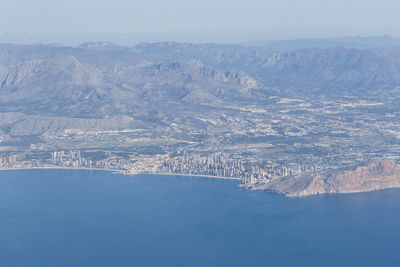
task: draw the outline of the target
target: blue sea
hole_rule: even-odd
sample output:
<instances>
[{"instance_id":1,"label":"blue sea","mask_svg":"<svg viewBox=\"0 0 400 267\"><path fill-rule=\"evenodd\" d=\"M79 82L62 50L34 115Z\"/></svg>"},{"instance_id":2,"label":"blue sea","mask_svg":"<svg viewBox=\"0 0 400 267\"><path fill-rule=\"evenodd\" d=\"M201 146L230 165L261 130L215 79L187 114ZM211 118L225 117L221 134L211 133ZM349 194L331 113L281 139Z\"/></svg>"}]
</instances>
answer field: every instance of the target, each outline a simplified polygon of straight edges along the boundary
<instances>
[{"instance_id":1,"label":"blue sea","mask_svg":"<svg viewBox=\"0 0 400 267\"><path fill-rule=\"evenodd\" d=\"M400 190L387 190L367 193L340 195L324 195L301 198L288 198L282 195L259 191L251 191L238 187L238 183L234 181L194 177L149 175L126 176L103 171L67 170L20 170L0 172L0 266L10 267L15 266L168 266L400 266Z\"/></svg>"}]
</instances>

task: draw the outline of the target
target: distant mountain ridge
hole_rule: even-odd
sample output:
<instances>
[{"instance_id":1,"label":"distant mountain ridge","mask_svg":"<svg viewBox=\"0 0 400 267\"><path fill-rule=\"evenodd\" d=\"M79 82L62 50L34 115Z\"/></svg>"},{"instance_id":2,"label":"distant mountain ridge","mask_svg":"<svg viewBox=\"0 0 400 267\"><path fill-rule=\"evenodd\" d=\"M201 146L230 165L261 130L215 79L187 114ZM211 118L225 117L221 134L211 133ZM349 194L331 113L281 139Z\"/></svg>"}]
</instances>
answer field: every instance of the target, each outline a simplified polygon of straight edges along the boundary
<instances>
[{"instance_id":1,"label":"distant mountain ridge","mask_svg":"<svg viewBox=\"0 0 400 267\"><path fill-rule=\"evenodd\" d=\"M340 47L326 48L311 48L289 51L285 51L256 47L246 47L234 45L196 44L169 42L161 43L143 43L133 47L122 47L107 43L87 43L77 47L72 47L37 45L18 45L6 44L0 45L0 112L25 112L58 116L87 117L101 117L144 112L148 109L161 109L167 102L182 105L201 104L224 105L246 101L266 101L270 95L355 95L384 94L400 86L400 47L361 49Z\"/></svg>"},{"instance_id":2,"label":"distant mountain ridge","mask_svg":"<svg viewBox=\"0 0 400 267\"><path fill-rule=\"evenodd\" d=\"M10 67L2 80L0 88L1 92L0 99L2 111L15 111L28 113L58 116L89 117L101 117L122 114L146 112L148 108L159 107L169 103L179 103L185 106L192 103L201 104L216 104L224 102L231 102L254 98L254 94L261 89L255 80L244 72L239 70L223 71L204 66L199 60L184 62L153 61L129 62L120 61L105 65L90 64L78 59L76 55L58 55L53 58L43 57L21 62Z\"/></svg>"},{"instance_id":3,"label":"distant mountain ridge","mask_svg":"<svg viewBox=\"0 0 400 267\"><path fill-rule=\"evenodd\" d=\"M288 49L295 50L293 49L316 48L331 48L340 46L350 48L373 48L395 46L400 46L400 38L396 38L392 36L388 35L383 35L381 36L361 36L357 37L351 36L338 37L324 38L302 38L289 40L273 41L256 42L252 42L245 44L248 46L253 46L273 48L280 49Z\"/></svg>"}]
</instances>

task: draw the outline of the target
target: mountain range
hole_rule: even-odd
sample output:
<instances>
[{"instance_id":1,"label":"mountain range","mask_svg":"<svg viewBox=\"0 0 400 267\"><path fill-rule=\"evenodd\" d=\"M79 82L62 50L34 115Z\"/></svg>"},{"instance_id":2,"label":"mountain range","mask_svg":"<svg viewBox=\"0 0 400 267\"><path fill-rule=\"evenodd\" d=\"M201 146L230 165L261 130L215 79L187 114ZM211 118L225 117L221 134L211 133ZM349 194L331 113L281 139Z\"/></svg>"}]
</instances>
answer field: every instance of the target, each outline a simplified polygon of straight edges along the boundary
<instances>
[{"instance_id":1,"label":"mountain range","mask_svg":"<svg viewBox=\"0 0 400 267\"><path fill-rule=\"evenodd\" d=\"M268 189L295 195L307 194L345 190L342 183L343 177L353 177L354 186L349 191L367 190L395 186L391 178L382 186L372 183L364 187L358 184L352 173L356 168L374 162L400 159L400 112L397 105L400 100L400 46L396 46L394 41L385 46L365 45L369 40L359 40L358 45L321 45L285 46L257 46L179 43L175 42L143 43L129 47L103 42L84 43L78 46L0 44L0 159L5 155L4 167L14 163L14 157L21 161L22 166L45 166L57 151L76 149L86 156L74 165L97 161L96 165L106 168L112 161L114 168L126 170L131 173L149 172L148 166L155 166L153 172L177 170L182 173L237 175L250 180L254 188ZM159 160L150 164L149 155L153 156ZM208 166L193 165L196 159ZM364 178L376 181L375 174Z\"/></svg>"}]
</instances>

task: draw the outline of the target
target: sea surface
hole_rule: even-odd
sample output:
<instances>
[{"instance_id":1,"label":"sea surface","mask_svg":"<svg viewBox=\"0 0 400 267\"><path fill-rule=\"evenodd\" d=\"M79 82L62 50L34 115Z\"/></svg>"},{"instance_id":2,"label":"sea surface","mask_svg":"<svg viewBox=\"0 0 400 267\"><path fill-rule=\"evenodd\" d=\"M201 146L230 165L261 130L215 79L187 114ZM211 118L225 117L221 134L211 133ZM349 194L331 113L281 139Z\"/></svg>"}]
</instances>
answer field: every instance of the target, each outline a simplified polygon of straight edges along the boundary
<instances>
[{"instance_id":1,"label":"sea surface","mask_svg":"<svg viewBox=\"0 0 400 267\"><path fill-rule=\"evenodd\" d=\"M126 176L103 171L65 170L17 170L19 171L0 171L0 266L10 267L15 266L167 266L400 266L400 189L357 194L313 196L304 198L288 198L279 194L257 191L251 191L238 187L238 182L206 178L175 176L148 175Z\"/></svg>"}]
</instances>

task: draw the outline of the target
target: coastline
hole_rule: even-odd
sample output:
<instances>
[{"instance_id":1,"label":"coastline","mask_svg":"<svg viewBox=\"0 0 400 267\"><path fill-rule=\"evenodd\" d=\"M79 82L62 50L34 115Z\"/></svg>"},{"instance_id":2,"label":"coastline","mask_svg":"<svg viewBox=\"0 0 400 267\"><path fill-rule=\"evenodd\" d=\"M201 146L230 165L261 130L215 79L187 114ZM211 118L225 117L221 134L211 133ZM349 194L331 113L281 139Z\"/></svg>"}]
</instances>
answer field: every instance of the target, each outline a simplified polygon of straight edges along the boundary
<instances>
[{"instance_id":1,"label":"coastline","mask_svg":"<svg viewBox=\"0 0 400 267\"><path fill-rule=\"evenodd\" d=\"M107 171L125 175L132 175L132 176L145 174L143 175L158 175L179 176L195 177L202 178L220 179L229 180L236 180L240 181L241 179L242 178L230 177L219 176L205 175L186 174L170 173L131 173L125 170L110 169L94 168L77 168L65 167L49 166L47 167L39 167L17 168L0 168L0 171L26 170L31 170L38 169L36 170L45 169L51 169L58 170L56 169L67 170L86 170L103 171Z\"/></svg>"},{"instance_id":2,"label":"coastline","mask_svg":"<svg viewBox=\"0 0 400 267\"><path fill-rule=\"evenodd\" d=\"M20 168L0 168L0 171L4 171L23 170L36 170L47 169L51 169L58 170L56 169L67 170L85 170L104 171L108 171L117 173L126 174L125 171L121 170L110 169L92 168L79 168L61 167L52 167L48 166L50 167L38 167Z\"/></svg>"},{"instance_id":3,"label":"coastline","mask_svg":"<svg viewBox=\"0 0 400 267\"><path fill-rule=\"evenodd\" d=\"M129 174L129 173L126 175L136 175L140 174L151 175L160 175L177 176L184 176L193 177L206 178L217 179L234 180L242 180L241 178L231 177L218 176L206 175L187 174L183 174L167 173L145 173Z\"/></svg>"},{"instance_id":4,"label":"coastline","mask_svg":"<svg viewBox=\"0 0 400 267\"><path fill-rule=\"evenodd\" d=\"M0 171L27 170L66 170L76 170L99 171L106 171L111 172L115 174L119 174L131 176L142 175L154 175L177 176L182 176L198 178L218 179L225 180L232 180L241 181L241 178L233 177L216 176L208 175L185 174L175 173L150 173L146 172L142 173L131 173L125 170L110 169L96 168L76 168L57 166L42 166L44 167L10 168L0 168ZM292 198L301 198L310 196L315 195L325 194L329 195L334 194L350 194L370 192L383 190L388 189L400 189L400 186L392 186L384 187L369 189L357 189L345 191L329 192L291 192L287 192L275 190L271 190L266 188L257 188L241 183L238 187L245 187L250 190L260 190L282 194L287 197Z\"/></svg>"}]
</instances>

